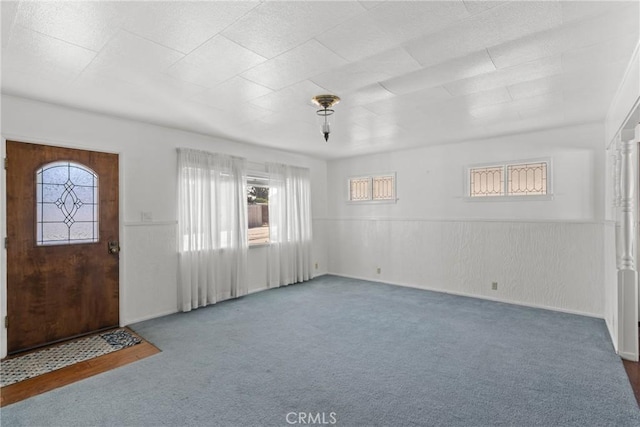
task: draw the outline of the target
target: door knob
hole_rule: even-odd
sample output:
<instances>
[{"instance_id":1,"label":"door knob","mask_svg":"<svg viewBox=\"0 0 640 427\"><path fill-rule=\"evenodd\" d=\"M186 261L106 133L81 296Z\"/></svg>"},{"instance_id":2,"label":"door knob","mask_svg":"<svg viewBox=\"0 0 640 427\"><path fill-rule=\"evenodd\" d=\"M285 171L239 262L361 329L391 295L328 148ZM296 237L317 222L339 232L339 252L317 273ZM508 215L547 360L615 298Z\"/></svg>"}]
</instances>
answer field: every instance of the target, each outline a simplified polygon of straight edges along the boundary
<instances>
[{"instance_id":1,"label":"door knob","mask_svg":"<svg viewBox=\"0 0 640 427\"><path fill-rule=\"evenodd\" d=\"M120 252L120 247L118 242L116 241L109 241L108 244L108 253L111 254L116 254Z\"/></svg>"}]
</instances>

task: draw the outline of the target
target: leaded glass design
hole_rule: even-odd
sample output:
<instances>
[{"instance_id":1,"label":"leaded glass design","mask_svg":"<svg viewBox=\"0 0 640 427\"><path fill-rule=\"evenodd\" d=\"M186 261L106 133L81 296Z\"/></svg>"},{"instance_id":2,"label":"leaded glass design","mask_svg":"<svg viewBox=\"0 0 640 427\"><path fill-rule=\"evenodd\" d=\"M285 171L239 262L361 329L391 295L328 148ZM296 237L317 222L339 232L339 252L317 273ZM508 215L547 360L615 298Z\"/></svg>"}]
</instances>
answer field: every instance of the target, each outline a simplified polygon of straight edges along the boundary
<instances>
[{"instance_id":1,"label":"leaded glass design","mask_svg":"<svg viewBox=\"0 0 640 427\"><path fill-rule=\"evenodd\" d=\"M470 197L476 197L499 196L504 196L504 166L493 166L491 167L472 168L469 172L470 178Z\"/></svg>"},{"instance_id":2,"label":"leaded glass design","mask_svg":"<svg viewBox=\"0 0 640 427\"><path fill-rule=\"evenodd\" d=\"M373 177L373 200L395 200L395 175L384 175L382 176L377 176Z\"/></svg>"},{"instance_id":3,"label":"leaded glass design","mask_svg":"<svg viewBox=\"0 0 640 427\"><path fill-rule=\"evenodd\" d=\"M349 200L356 201L371 200L371 177L366 177L364 178L352 178L349 180L350 188L350 196Z\"/></svg>"},{"instance_id":4,"label":"leaded glass design","mask_svg":"<svg viewBox=\"0 0 640 427\"><path fill-rule=\"evenodd\" d=\"M78 163L67 161L59 161L45 165L36 172L36 206L37 210L36 219L36 242L38 246L47 245L63 245L81 243L90 243L99 241L98 196L98 176L90 169Z\"/></svg>"},{"instance_id":5,"label":"leaded glass design","mask_svg":"<svg viewBox=\"0 0 640 427\"><path fill-rule=\"evenodd\" d=\"M538 163L515 164L507 166L508 182L508 195L547 195L547 162L536 162Z\"/></svg>"}]
</instances>

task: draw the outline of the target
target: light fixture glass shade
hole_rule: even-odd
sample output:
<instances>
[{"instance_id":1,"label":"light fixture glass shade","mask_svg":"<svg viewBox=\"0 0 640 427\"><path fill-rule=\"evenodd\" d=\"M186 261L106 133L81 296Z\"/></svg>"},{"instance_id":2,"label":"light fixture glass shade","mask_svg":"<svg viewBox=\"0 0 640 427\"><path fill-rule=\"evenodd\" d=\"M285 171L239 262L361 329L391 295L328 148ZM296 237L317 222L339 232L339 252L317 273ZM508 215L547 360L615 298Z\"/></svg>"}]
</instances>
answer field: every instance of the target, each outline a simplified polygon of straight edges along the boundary
<instances>
[{"instance_id":1,"label":"light fixture glass shade","mask_svg":"<svg viewBox=\"0 0 640 427\"><path fill-rule=\"evenodd\" d=\"M331 107L339 102L340 98L334 95L319 95L312 98L312 102L322 108L316 111L322 134L327 142L333 126L333 118L334 111Z\"/></svg>"},{"instance_id":2,"label":"light fixture glass shade","mask_svg":"<svg viewBox=\"0 0 640 427\"><path fill-rule=\"evenodd\" d=\"M330 109L321 109L316 111L317 117L317 121L321 131L326 141L328 141L329 134L334 126L335 119L334 114L334 110Z\"/></svg>"},{"instance_id":3,"label":"light fixture glass shade","mask_svg":"<svg viewBox=\"0 0 640 427\"><path fill-rule=\"evenodd\" d=\"M322 126L322 133L325 134L329 134L331 130L331 125L329 121L325 118L325 120Z\"/></svg>"}]
</instances>

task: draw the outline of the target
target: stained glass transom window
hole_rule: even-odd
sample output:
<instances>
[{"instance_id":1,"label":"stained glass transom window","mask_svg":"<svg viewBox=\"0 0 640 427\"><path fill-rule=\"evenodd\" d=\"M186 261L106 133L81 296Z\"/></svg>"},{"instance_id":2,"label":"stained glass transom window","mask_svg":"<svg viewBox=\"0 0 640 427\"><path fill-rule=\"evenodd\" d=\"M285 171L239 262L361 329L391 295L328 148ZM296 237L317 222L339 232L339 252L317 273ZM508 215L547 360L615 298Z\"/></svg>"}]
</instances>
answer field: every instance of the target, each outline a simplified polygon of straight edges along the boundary
<instances>
[{"instance_id":1,"label":"stained glass transom window","mask_svg":"<svg viewBox=\"0 0 640 427\"><path fill-rule=\"evenodd\" d=\"M504 166L498 166L496 167L471 168L469 173L470 177L470 197L500 196L504 195Z\"/></svg>"},{"instance_id":2,"label":"stained glass transom window","mask_svg":"<svg viewBox=\"0 0 640 427\"><path fill-rule=\"evenodd\" d=\"M551 164L550 159L541 161L521 162L513 162L492 166L473 167L468 169L469 187L469 197L484 198L495 196L497 200L508 198L512 196L551 196L551 190L550 176Z\"/></svg>"},{"instance_id":3,"label":"stained glass transom window","mask_svg":"<svg viewBox=\"0 0 640 427\"><path fill-rule=\"evenodd\" d=\"M98 190L98 177L96 173L81 164L68 161L60 161L47 164L36 172L36 241L37 245L61 245L98 242L99 238L99 224L98 209L99 205Z\"/></svg>"},{"instance_id":4,"label":"stained glass transom window","mask_svg":"<svg viewBox=\"0 0 640 427\"><path fill-rule=\"evenodd\" d=\"M356 201L371 200L371 177L366 177L364 178L354 178L350 179L349 185L350 189L350 195L349 199L352 201Z\"/></svg>"},{"instance_id":5,"label":"stained glass transom window","mask_svg":"<svg viewBox=\"0 0 640 427\"><path fill-rule=\"evenodd\" d=\"M373 200L395 200L395 175L387 175L383 176L377 176L373 177Z\"/></svg>"},{"instance_id":6,"label":"stained glass transom window","mask_svg":"<svg viewBox=\"0 0 640 427\"><path fill-rule=\"evenodd\" d=\"M396 187L395 183L396 173L388 173L390 174L365 176L350 178L348 182L349 186L349 201L354 202L362 202L366 201L377 202L396 202Z\"/></svg>"},{"instance_id":7,"label":"stained glass transom window","mask_svg":"<svg viewBox=\"0 0 640 427\"><path fill-rule=\"evenodd\" d=\"M540 162L538 163L516 164L507 166L508 172L508 195L547 195L547 162Z\"/></svg>"}]
</instances>

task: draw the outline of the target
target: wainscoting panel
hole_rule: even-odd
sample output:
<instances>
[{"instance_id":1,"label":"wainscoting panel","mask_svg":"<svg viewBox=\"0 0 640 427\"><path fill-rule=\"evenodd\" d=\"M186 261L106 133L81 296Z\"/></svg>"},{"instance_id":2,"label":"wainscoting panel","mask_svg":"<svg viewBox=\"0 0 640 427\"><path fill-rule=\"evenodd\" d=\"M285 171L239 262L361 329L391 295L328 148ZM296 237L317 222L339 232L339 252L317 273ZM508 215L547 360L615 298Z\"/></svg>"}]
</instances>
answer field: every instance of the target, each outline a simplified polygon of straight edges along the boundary
<instances>
[{"instance_id":1,"label":"wainscoting panel","mask_svg":"<svg viewBox=\"0 0 640 427\"><path fill-rule=\"evenodd\" d=\"M121 255L124 271L124 282L121 286L121 323L125 325L175 312L177 311L177 253L176 230L177 224L173 222L152 222L148 223L125 223Z\"/></svg>"},{"instance_id":2,"label":"wainscoting panel","mask_svg":"<svg viewBox=\"0 0 640 427\"><path fill-rule=\"evenodd\" d=\"M328 270L327 249L327 221L324 219L312 219L312 229L313 237L312 252L313 256L312 261L313 264L312 269L312 276L314 277L326 274Z\"/></svg>"},{"instance_id":3,"label":"wainscoting panel","mask_svg":"<svg viewBox=\"0 0 640 427\"><path fill-rule=\"evenodd\" d=\"M334 219L328 221L330 233L327 240L330 273L415 287L548 308L604 318L603 225L595 223L552 222L524 222L370 219Z\"/></svg>"},{"instance_id":4,"label":"wainscoting panel","mask_svg":"<svg viewBox=\"0 0 640 427\"><path fill-rule=\"evenodd\" d=\"M614 347L617 351L618 300L617 266L616 265L616 244L615 240L616 226L614 221L607 221L604 226L604 251L603 255L604 271L604 297L605 311L604 316Z\"/></svg>"},{"instance_id":5,"label":"wainscoting panel","mask_svg":"<svg viewBox=\"0 0 640 427\"><path fill-rule=\"evenodd\" d=\"M122 240L121 267L124 273L121 288L121 323L125 325L176 312L178 308L176 226L176 222L142 222L140 223L125 223L124 236ZM250 293L267 289L267 246L249 247L248 260L248 289ZM314 242L312 252L312 276L318 276L327 273L327 259L325 245L327 230L326 220L313 220ZM314 268L317 262L318 268Z\"/></svg>"}]
</instances>

